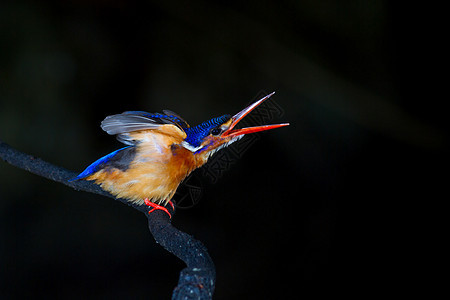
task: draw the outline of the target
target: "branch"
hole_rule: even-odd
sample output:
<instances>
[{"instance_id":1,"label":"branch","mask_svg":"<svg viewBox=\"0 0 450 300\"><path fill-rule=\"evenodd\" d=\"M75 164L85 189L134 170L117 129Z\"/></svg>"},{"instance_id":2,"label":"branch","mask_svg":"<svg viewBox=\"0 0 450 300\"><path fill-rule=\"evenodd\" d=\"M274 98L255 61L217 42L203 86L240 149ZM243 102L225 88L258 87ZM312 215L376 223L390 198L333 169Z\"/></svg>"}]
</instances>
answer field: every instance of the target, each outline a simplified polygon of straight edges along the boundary
<instances>
[{"instance_id":1,"label":"branch","mask_svg":"<svg viewBox=\"0 0 450 300\"><path fill-rule=\"evenodd\" d=\"M69 182L68 180L79 174L49 163L31 155L18 151L0 140L0 158L10 164L35 174L71 187L76 190L94 193L120 201L144 213L148 219L149 230L157 243L186 263L187 267L180 272L179 282L172 295L172 299L211 299L214 291L215 283L215 268L206 248L202 243L191 236L177 229L171 225L170 220L166 213L158 210L148 215L148 206L133 204L122 198L116 198L111 194L103 190L97 185L91 182L85 181L81 181ZM168 208L173 217L174 213L171 207Z\"/></svg>"}]
</instances>

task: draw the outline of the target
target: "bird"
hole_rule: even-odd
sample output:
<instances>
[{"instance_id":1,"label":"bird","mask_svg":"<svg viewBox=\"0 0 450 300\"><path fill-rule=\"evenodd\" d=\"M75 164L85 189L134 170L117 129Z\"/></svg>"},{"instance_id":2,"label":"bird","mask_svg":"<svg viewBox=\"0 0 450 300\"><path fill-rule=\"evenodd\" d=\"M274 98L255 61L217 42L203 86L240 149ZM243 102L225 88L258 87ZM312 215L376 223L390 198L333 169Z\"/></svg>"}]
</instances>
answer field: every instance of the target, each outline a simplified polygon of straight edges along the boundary
<instances>
[{"instance_id":1,"label":"bird","mask_svg":"<svg viewBox=\"0 0 450 300\"><path fill-rule=\"evenodd\" d=\"M272 96L274 92L260 99L239 112L232 116L228 114L213 118L193 127L177 114L169 110L163 110L163 113L150 113L142 111L126 111L122 113L108 116L101 122L101 128L110 135L116 135L116 138L126 146L104 156L94 162L70 181L84 180L92 181L106 191L119 198L123 198L132 203L139 205L145 205L152 208L148 213L158 210L164 211L172 218L166 207L168 203L174 208L171 200L181 182L194 170L204 165L213 154L237 141L247 134L288 126L289 123L248 127L239 129L235 127L245 116Z\"/></svg>"}]
</instances>

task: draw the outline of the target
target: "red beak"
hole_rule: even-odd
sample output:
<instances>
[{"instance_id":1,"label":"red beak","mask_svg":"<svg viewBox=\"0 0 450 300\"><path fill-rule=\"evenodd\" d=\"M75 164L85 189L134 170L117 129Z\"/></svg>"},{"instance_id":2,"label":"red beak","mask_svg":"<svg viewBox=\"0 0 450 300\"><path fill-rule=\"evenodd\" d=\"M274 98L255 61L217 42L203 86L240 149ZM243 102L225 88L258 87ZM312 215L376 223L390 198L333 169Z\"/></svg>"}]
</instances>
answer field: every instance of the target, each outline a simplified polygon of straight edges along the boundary
<instances>
[{"instance_id":1,"label":"red beak","mask_svg":"<svg viewBox=\"0 0 450 300\"><path fill-rule=\"evenodd\" d=\"M273 129L281 127L288 126L288 123L269 125L250 127L239 129L233 129L243 118L258 106L273 95L276 92L272 92L272 93L255 102L232 117L232 122L230 126L221 136L237 136L257 132Z\"/></svg>"}]
</instances>

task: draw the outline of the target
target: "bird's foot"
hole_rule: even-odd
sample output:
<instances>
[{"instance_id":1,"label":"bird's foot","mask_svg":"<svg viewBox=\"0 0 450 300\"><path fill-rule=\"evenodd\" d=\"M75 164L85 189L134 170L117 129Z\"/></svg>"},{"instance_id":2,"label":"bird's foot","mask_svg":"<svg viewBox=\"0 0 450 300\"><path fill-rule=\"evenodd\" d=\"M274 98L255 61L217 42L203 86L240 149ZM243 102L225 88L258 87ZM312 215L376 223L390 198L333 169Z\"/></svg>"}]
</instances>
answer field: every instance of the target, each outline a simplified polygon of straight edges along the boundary
<instances>
[{"instance_id":1,"label":"bird's foot","mask_svg":"<svg viewBox=\"0 0 450 300\"><path fill-rule=\"evenodd\" d=\"M148 212L149 214L156 210L161 210L165 212L169 215L169 218L171 218L171 214L169 213L168 209L163 206L162 206L150 201L148 198L145 198L144 201L145 205L152 207L152 209ZM174 208L174 206L172 202L170 200L169 203L172 207L173 210Z\"/></svg>"},{"instance_id":2,"label":"bird's foot","mask_svg":"<svg viewBox=\"0 0 450 300\"><path fill-rule=\"evenodd\" d=\"M172 210L176 210L175 209L174 205L172 201L167 202L171 205L172 209Z\"/></svg>"}]
</instances>

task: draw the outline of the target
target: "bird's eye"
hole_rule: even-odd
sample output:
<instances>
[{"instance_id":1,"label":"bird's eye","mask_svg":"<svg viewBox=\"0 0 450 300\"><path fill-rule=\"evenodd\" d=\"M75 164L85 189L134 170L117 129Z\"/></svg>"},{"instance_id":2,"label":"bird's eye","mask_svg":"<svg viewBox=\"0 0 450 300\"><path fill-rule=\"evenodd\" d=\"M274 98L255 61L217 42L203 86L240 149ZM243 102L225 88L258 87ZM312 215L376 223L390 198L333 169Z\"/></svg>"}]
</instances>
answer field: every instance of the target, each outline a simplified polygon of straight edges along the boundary
<instances>
[{"instance_id":1,"label":"bird's eye","mask_svg":"<svg viewBox=\"0 0 450 300\"><path fill-rule=\"evenodd\" d=\"M220 134L221 133L221 129L219 128L215 128L211 130L210 133L215 136Z\"/></svg>"}]
</instances>

